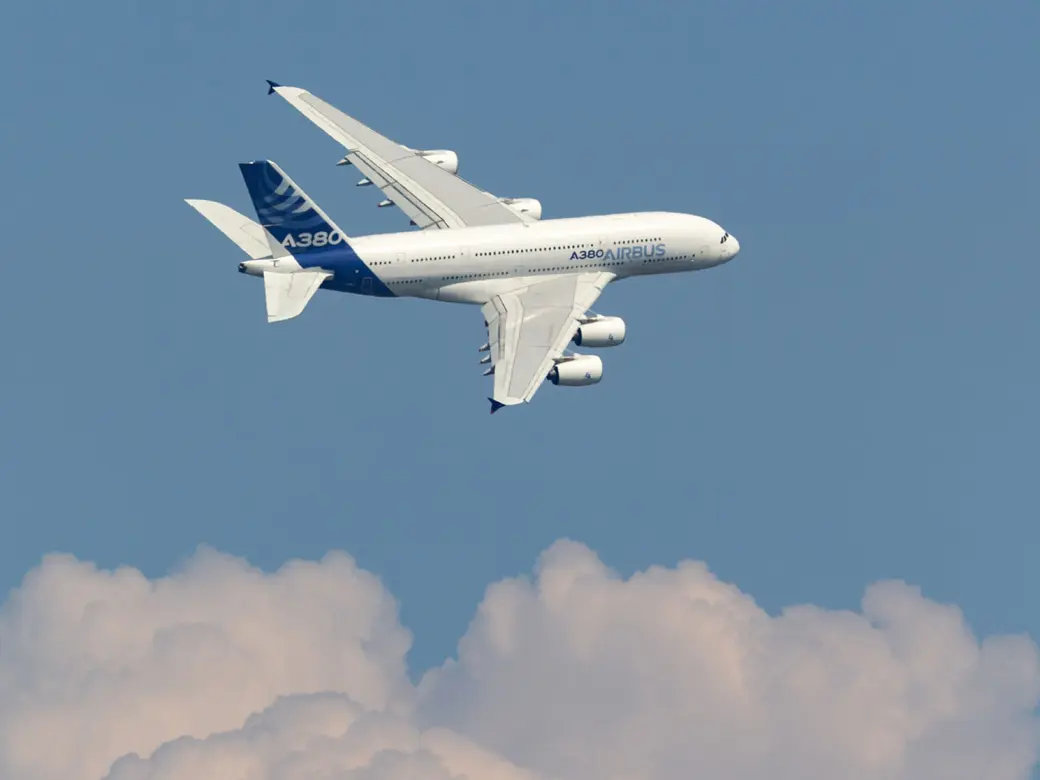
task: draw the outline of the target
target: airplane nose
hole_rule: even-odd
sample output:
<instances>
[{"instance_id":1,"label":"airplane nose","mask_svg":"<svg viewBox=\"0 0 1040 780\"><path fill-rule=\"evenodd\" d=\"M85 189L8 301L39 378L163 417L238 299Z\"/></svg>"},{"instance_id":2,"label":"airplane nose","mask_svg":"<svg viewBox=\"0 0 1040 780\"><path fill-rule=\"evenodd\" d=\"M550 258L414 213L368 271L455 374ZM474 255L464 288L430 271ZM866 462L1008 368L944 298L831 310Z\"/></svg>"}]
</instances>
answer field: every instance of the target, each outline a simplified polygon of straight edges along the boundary
<instances>
[{"instance_id":1,"label":"airplane nose","mask_svg":"<svg viewBox=\"0 0 1040 780\"><path fill-rule=\"evenodd\" d=\"M739 253L740 247L739 243L735 237L727 232L724 237L724 241L720 246L720 261L727 262L735 257Z\"/></svg>"}]
</instances>

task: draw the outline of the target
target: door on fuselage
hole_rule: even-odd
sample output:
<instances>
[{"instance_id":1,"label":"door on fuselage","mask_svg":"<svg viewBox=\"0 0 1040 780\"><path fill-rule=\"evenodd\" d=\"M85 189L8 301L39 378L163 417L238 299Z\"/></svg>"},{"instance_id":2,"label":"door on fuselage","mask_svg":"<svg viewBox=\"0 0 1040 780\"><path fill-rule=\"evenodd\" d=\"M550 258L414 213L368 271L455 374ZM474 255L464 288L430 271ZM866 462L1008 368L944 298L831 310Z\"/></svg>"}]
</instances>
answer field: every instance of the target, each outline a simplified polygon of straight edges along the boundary
<instances>
[{"instance_id":1,"label":"door on fuselage","mask_svg":"<svg viewBox=\"0 0 1040 780\"><path fill-rule=\"evenodd\" d=\"M340 278L341 284L345 291L350 292L358 292L360 283L360 268L347 268Z\"/></svg>"}]
</instances>

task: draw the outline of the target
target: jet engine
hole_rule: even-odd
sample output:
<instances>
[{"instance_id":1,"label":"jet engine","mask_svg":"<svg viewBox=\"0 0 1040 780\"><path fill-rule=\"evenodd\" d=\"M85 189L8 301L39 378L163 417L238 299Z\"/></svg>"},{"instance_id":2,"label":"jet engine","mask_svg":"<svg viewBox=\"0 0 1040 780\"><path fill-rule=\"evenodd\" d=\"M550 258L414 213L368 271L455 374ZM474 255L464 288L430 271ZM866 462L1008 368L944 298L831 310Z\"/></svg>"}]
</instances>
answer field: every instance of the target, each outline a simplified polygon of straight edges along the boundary
<instances>
[{"instance_id":1,"label":"jet engine","mask_svg":"<svg viewBox=\"0 0 1040 780\"><path fill-rule=\"evenodd\" d=\"M540 220L542 215L542 205L537 199L531 198L506 198L502 200L508 207L520 214L526 214L533 219Z\"/></svg>"},{"instance_id":2,"label":"jet engine","mask_svg":"<svg viewBox=\"0 0 1040 780\"><path fill-rule=\"evenodd\" d=\"M586 386L596 384L601 380L603 373L602 359L595 356L581 355L569 360L559 362L550 371L546 377L555 385L562 386Z\"/></svg>"},{"instance_id":3,"label":"jet engine","mask_svg":"<svg viewBox=\"0 0 1040 780\"><path fill-rule=\"evenodd\" d=\"M626 335L626 326L624 320L619 317L609 316L611 317L600 317L582 324L578 328L572 340L575 345L595 348L616 346L624 342Z\"/></svg>"},{"instance_id":4,"label":"jet engine","mask_svg":"<svg viewBox=\"0 0 1040 780\"><path fill-rule=\"evenodd\" d=\"M417 153L426 159L453 174L458 174L459 161L457 153L450 150L418 150Z\"/></svg>"}]
</instances>

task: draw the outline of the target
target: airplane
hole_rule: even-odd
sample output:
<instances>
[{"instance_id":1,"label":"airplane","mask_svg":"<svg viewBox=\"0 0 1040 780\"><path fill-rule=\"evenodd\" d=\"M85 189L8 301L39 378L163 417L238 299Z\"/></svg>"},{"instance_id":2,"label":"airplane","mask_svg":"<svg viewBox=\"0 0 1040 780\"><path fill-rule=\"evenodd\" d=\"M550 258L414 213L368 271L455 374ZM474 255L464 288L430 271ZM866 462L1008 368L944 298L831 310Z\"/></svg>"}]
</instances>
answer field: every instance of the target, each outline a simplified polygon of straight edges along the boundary
<instances>
[{"instance_id":1,"label":"airplane","mask_svg":"<svg viewBox=\"0 0 1040 780\"><path fill-rule=\"evenodd\" d=\"M346 149L338 165L353 165L364 177L357 186L376 185L386 198L377 205L399 207L418 230L348 237L273 160L258 160L239 165L259 223L216 201L185 200L250 257L238 265L240 273L263 278L268 322L285 321L301 314L318 289L389 298L419 298L480 306L488 336L478 352L485 376L494 376L490 411L529 402L546 379L556 386L590 386L603 379L603 363L599 356L573 352L569 346L594 349L621 345L627 336L625 320L590 310L608 283L629 278L709 269L732 260L741 250L736 238L713 220L693 214L665 212L624 213L574 218L543 219L541 203L533 198L499 198L458 176L458 154L451 150L417 150L394 142L303 89L269 82L268 94L278 94Z\"/></svg>"}]
</instances>

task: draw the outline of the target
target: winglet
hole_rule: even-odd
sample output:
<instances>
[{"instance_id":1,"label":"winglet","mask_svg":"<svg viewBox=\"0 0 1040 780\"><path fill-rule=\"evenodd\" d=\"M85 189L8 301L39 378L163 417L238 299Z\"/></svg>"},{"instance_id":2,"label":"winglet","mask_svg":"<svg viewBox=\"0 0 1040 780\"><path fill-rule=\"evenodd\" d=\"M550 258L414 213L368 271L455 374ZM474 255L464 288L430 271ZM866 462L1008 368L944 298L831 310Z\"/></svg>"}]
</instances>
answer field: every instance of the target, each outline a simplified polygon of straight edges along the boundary
<instances>
[{"instance_id":1,"label":"winglet","mask_svg":"<svg viewBox=\"0 0 1040 780\"><path fill-rule=\"evenodd\" d=\"M269 84L268 95L274 93L276 88L280 87L281 85L269 79L265 81Z\"/></svg>"},{"instance_id":2,"label":"winglet","mask_svg":"<svg viewBox=\"0 0 1040 780\"><path fill-rule=\"evenodd\" d=\"M490 401L491 407L490 413L493 414L499 409L503 408L507 404L504 404L494 399L489 397L488 400Z\"/></svg>"}]
</instances>

